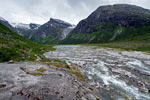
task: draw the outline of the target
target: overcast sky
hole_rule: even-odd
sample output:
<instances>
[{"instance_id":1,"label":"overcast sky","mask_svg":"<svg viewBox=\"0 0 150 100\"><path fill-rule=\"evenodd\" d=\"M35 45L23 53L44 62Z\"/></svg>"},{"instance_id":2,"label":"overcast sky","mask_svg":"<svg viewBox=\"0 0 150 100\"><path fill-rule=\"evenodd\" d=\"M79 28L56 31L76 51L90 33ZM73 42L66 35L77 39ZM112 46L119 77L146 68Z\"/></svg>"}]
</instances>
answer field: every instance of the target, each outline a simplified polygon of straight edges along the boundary
<instances>
[{"instance_id":1,"label":"overcast sky","mask_svg":"<svg viewBox=\"0 0 150 100\"><path fill-rule=\"evenodd\" d=\"M77 24L80 20L84 19L97 8L102 5L119 4L125 3L137 5L146 8L150 9L150 0L0 0L0 16L4 18L9 21L13 22L32 23L30 22L35 23L42 24L46 22L51 18L55 18L64 20L74 24Z\"/></svg>"}]
</instances>

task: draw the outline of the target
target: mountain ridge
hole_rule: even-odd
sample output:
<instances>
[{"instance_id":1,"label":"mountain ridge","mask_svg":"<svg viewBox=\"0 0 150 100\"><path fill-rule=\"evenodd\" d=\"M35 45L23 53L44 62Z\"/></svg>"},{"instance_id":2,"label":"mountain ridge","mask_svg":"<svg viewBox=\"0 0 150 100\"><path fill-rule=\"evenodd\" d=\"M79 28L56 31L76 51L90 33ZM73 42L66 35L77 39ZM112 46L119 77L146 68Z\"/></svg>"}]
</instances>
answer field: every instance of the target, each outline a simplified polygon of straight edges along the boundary
<instances>
[{"instance_id":1,"label":"mountain ridge","mask_svg":"<svg viewBox=\"0 0 150 100\"><path fill-rule=\"evenodd\" d=\"M59 19L51 18L50 19L50 20L42 25L37 24L33 23L28 24L18 23L10 23L19 35L23 36L28 39L38 43L47 44L56 43L56 42L65 38L66 38L70 31L72 31L72 29L76 26L74 25Z\"/></svg>"},{"instance_id":2,"label":"mountain ridge","mask_svg":"<svg viewBox=\"0 0 150 100\"><path fill-rule=\"evenodd\" d=\"M16 31L18 34L23 36L28 39L38 43L45 44L78 44L83 43L81 44L98 43L103 43L110 42L114 41L129 38L129 36L133 37L142 34L141 31L135 31L142 27L149 27L150 25L150 10L135 5L123 4L114 4L116 5L112 5L100 6L85 19L81 20L77 26L71 24L62 20L53 18L50 18L50 20L42 25L32 23L30 24L20 24L20 26L14 25L9 25L8 21L7 21L2 18L1 17L3 23L11 29ZM146 30L145 29L145 33L150 31ZM132 34L129 33L130 30Z\"/></svg>"},{"instance_id":3,"label":"mountain ridge","mask_svg":"<svg viewBox=\"0 0 150 100\"><path fill-rule=\"evenodd\" d=\"M117 40L118 37L122 37L126 33L128 33L127 30L133 28L133 30L132 34L135 35L140 35L140 33L135 33L134 30L138 30L136 29L144 26L146 27L150 25L150 10L139 7L134 5L124 4L115 4L117 5L113 5L101 6L98 8L85 19L80 21L78 25L71 31L69 36L64 40L61 42L67 44L71 43L75 44L86 43L99 43L110 42L116 40Z\"/></svg>"}]
</instances>

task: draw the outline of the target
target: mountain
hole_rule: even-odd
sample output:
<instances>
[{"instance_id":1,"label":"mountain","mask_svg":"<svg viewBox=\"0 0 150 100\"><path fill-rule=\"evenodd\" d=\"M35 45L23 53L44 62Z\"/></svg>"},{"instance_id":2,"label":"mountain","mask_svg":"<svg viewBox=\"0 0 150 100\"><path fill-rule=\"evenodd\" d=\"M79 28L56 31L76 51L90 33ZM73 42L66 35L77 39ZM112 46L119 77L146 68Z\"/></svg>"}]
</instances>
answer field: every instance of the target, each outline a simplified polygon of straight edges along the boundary
<instances>
[{"instance_id":1,"label":"mountain","mask_svg":"<svg viewBox=\"0 0 150 100\"><path fill-rule=\"evenodd\" d=\"M20 60L23 61L25 60L30 61L34 61L38 58L43 58L42 53L43 55L43 51L44 53L46 49L48 50L52 50L54 49L50 46L47 46L34 43L29 40L28 40L23 37L19 35L15 32L8 28L7 25L4 24L0 22L0 62L3 62L11 60L20 61Z\"/></svg>"},{"instance_id":2,"label":"mountain","mask_svg":"<svg viewBox=\"0 0 150 100\"><path fill-rule=\"evenodd\" d=\"M112 5L102 6L97 9L90 15L85 19L79 22L79 23L73 31L71 31L69 36L64 40L63 39L62 43L100 43L113 41L118 40L122 40L126 39L130 37L131 39L133 36L137 36L145 33L143 33L142 32L146 32L150 25L150 10L139 7L134 5L122 4L115 4L117 5ZM138 30L141 29L143 30Z\"/></svg>"},{"instance_id":3,"label":"mountain","mask_svg":"<svg viewBox=\"0 0 150 100\"><path fill-rule=\"evenodd\" d=\"M75 26L71 24L61 20L57 19L51 18L48 22L40 26L34 33L33 35L32 33L32 38L30 35L30 40L40 43L51 43L55 42L56 44L56 42L65 38L66 38L66 37L71 30L72 32L72 30L74 27Z\"/></svg>"},{"instance_id":4,"label":"mountain","mask_svg":"<svg viewBox=\"0 0 150 100\"><path fill-rule=\"evenodd\" d=\"M27 24L18 23L20 24L12 23L10 23L15 29L19 35L23 36L28 39L38 43L46 44L53 43L58 43L56 42L64 39L68 36L69 32L73 30L75 26L76 25L73 25L67 22L57 19L51 18L48 22L42 25L34 24L35 23Z\"/></svg>"}]
</instances>

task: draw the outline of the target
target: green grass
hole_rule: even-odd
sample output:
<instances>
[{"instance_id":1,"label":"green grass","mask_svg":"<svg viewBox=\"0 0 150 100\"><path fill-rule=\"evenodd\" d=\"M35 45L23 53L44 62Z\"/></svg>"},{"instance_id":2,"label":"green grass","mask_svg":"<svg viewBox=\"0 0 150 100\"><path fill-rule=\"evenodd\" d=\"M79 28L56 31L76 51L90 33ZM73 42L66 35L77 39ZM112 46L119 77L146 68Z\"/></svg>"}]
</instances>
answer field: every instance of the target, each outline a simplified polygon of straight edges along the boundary
<instances>
[{"instance_id":1,"label":"green grass","mask_svg":"<svg viewBox=\"0 0 150 100\"><path fill-rule=\"evenodd\" d=\"M88 44L85 46L96 46L106 48L112 48L125 51L140 51L150 53L150 42L147 42L134 40L134 37L132 41L126 41L128 40L124 41L117 41L108 43L96 44ZM136 36L135 38L137 38Z\"/></svg>"},{"instance_id":2,"label":"green grass","mask_svg":"<svg viewBox=\"0 0 150 100\"><path fill-rule=\"evenodd\" d=\"M47 74L43 73L47 70L43 68L37 69L34 71L28 71L27 68L23 68L21 67L19 68L27 74L34 76L42 76Z\"/></svg>"},{"instance_id":3,"label":"green grass","mask_svg":"<svg viewBox=\"0 0 150 100\"><path fill-rule=\"evenodd\" d=\"M55 39L55 37L49 34L49 35L44 38L37 36L33 36L31 39L31 40L41 44L52 44Z\"/></svg>"},{"instance_id":4,"label":"green grass","mask_svg":"<svg viewBox=\"0 0 150 100\"><path fill-rule=\"evenodd\" d=\"M43 68L39 68L41 69L37 69L36 72L45 72L47 70Z\"/></svg>"},{"instance_id":5,"label":"green grass","mask_svg":"<svg viewBox=\"0 0 150 100\"><path fill-rule=\"evenodd\" d=\"M132 51L137 51L150 52L150 43L143 43L139 42L141 43L130 41L126 42L116 42L110 43L96 44L90 44L87 46L97 46L107 48L112 48L121 50Z\"/></svg>"},{"instance_id":6,"label":"green grass","mask_svg":"<svg viewBox=\"0 0 150 100\"><path fill-rule=\"evenodd\" d=\"M103 43L107 42L113 37L114 33L115 33L119 30L123 30L123 28L118 26L114 26L116 25L109 23L108 23L101 25L93 27L96 29L94 30L100 30L92 33L81 33L79 34L73 33L67 38L61 41L60 44L87 44L91 43L89 44L93 43L91 44L96 43Z\"/></svg>"},{"instance_id":7,"label":"green grass","mask_svg":"<svg viewBox=\"0 0 150 100\"><path fill-rule=\"evenodd\" d=\"M41 76L46 75L46 74L38 72L25 72L28 74L34 76Z\"/></svg>"},{"instance_id":8,"label":"green grass","mask_svg":"<svg viewBox=\"0 0 150 100\"><path fill-rule=\"evenodd\" d=\"M49 45L44 45L35 43L30 41L31 40L28 40L23 37L18 35L2 24L0 22L0 62L5 62L10 60L19 61L36 61L38 55L41 59L44 59L43 53L51 50L55 50L56 49Z\"/></svg>"},{"instance_id":9,"label":"green grass","mask_svg":"<svg viewBox=\"0 0 150 100\"><path fill-rule=\"evenodd\" d=\"M141 51L146 52L150 52L150 26L148 25L137 27L131 28L115 27L114 25L110 24L105 24L104 26L98 27L100 28L104 29L103 30L96 32L89 34L91 33L85 34L77 34L73 33L71 36L66 39L62 41L62 43L67 44L73 44L94 45L102 47L116 48L117 49L124 50ZM118 34L114 40L110 41L110 39L115 35L113 34L117 32L120 31L120 33ZM90 38L93 38L91 37L96 37L91 41L89 43Z\"/></svg>"},{"instance_id":10,"label":"green grass","mask_svg":"<svg viewBox=\"0 0 150 100\"><path fill-rule=\"evenodd\" d=\"M109 43L97 44L99 46L104 47L117 48L121 50L124 50L131 51L129 50L136 51L150 52L150 26L144 26L142 27L132 28L124 29L124 32L119 36L114 41Z\"/></svg>"}]
</instances>

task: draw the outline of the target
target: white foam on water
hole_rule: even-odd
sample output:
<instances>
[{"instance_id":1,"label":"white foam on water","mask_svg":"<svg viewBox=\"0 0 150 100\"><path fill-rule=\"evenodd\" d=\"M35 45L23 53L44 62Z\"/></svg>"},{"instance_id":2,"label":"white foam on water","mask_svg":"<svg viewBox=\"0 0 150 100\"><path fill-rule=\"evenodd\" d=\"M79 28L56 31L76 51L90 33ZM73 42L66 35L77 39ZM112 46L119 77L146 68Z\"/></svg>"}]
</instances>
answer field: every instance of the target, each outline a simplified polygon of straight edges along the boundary
<instances>
[{"instance_id":1,"label":"white foam on water","mask_svg":"<svg viewBox=\"0 0 150 100\"><path fill-rule=\"evenodd\" d=\"M136 59L133 59L127 63L128 66L134 68L138 69L139 70L147 73L150 74L150 69L144 65L141 61Z\"/></svg>"},{"instance_id":2,"label":"white foam on water","mask_svg":"<svg viewBox=\"0 0 150 100\"><path fill-rule=\"evenodd\" d=\"M88 67L87 74L88 76L89 74L90 78L89 76L90 80L92 75L93 77L95 76L102 80L103 80L103 84L107 85L111 85L112 84L122 89L127 92L130 96L134 96L136 99L149 100L150 96L145 94L140 93L138 88L136 87L127 85L126 82L117 78L119 76L113 75L110 74L108 69L104 64L104 62L99 62L101 63L97 65L101 65L96 67L102 68L101 70L105 71L105 74L101 73L98 69L97 71L97 68L93 67Z\"/></svg>"}]
</instances>

